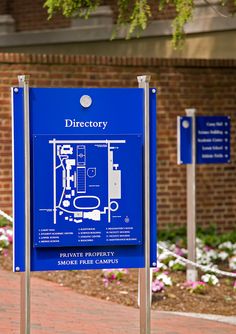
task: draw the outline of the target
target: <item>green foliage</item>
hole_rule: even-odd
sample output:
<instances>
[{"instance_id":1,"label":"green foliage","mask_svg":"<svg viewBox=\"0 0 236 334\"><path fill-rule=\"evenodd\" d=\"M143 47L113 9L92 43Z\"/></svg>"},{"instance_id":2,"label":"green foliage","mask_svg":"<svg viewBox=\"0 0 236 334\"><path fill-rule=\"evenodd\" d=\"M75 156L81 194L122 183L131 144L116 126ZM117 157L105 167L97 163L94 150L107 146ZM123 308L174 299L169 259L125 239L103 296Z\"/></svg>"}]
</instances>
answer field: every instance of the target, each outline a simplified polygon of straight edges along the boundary
<instances>
[{"instance_id":1,"label":"green foliage","mask_svg":"<svg viewBox=\"0 0 236 334\"><path fill-rule=\"evenodd\" d=\"M166 229L158 231L158 240L163 241L167 241L167 240L171 242L179 245L179 242L182 241L186 244L186 227L174 228L171 225L166 228Z\"/></svg>"},{"instance_id":2,"label":"green foliage","mask_svg":"<svg viewBox=\"0 0 236 334\"><path fill-rule=\"evenodd\" d=\"M228 241L231 241L232 243L236 243L236 231L232 231L234 232L229 232L222 235L221 238L221 243Z\"/></svg>"},{"instance_id":3,"label":"green foliage","mask_svg":"<svg viewBox=\"0 0 236 334\"><path fill-rule=\"evenodd\" d=\"M185 266L179 263L175 263L172 267L171 270L174 271L181 271L185 272L186 268Z\"/></svg>"},{"instance_id":4,"label":"green foliage","mask_svg":"<svg viewBox=\"0 0 236 334\"><path fill-rule=\"evenodd\" d=\"M0 216L0 227L9 226L9 222L4 218L1 218Z\"/></svg>"},{"instance_id":5,"label":"green foliage","mask_svg":"<svg viewBox=\"0 0 236 334\"><path fill-rule=\"evenodd\" d=\"M216 226L212 225L209 228L205 229L203 229L199 228L197 232L198 237L201 238L201 239L205 245L212 247L216 247L221 243L229 241L233 243L236 243L236 231L229 232L221 234L218 233L217 230Z\"/></svg>"},{"instance_id":6,"label":"green foliage","mask_svg":"<svg viewBox=\"0 0 236 334\"><path fill-rule=\"evenodd\" d=\"M174 49L179 48L183 45L184 37L184 28L185 24L191 20L194 7L194 1L192 0L160 0L159 5L159 10L161 11L165 9L167 5L171 4L175 9L176 11L176 15L172 22L172 26L173 30L172 35L172 41Z\"/></svg>"},{"instance_id":7,"label":"green foliage","mask_svg":"<svg viewBox=\"0 0 236 334\"><path fill-rule=\"evenodd\" d=\"M118 29L125 27L127 32L126 38L129 38L135 34L139 36L141 31L145 30L151 17L151 10L150 5L151 1L145 0L118 0L117 3L118 13L116 34ZM194 0L157 0L159 11L161 11L165 9L167 5L171 5L176 10L176 15L172 23L173 33L172 40L174 48L180 47L183 43L184 29L185 24L191 20L192 15L195 4L194 5ZM47 8L50 19L55 12L62 12L63 16L70 17L75 15L86 18L103 2L100 0L46 0L43 7ZM223 7L228 0L222 0L222 5ZM236 7L236 0L233 1Z\"/></svg>"},{"instance_id":8,"label":"green foliage","mask_svg":"<svg viewBox=\"0 0 236 334\"><path fill-rule=\"evenodd\" d=\"M201 239L204 244L210 247L216 247L221 243L220 239L221 240L220 236L217 233L217 229L215 225L211 225L207 228L204 228L204 229L200 227L197 229L197 236Z\"/></svg>"},{"instance_id":9,"label":"green foliage","mask_svg":"<svg viewBox=\"0 0 236 334\"><path fill-rule=\"evenodd\" d=\"M225 233L219 234L215 225L210 225L209 227L205 228L198 227L197 230L197 237L200 238L205 245L213 248L218 247L221 243L229 241L233 243L236 243L236 231L227 232ZM169 226L168 228L164 230L160 230L158 233L158 240L163 241L170 241L170 242L182 247L186 247L187 241L186 235L187 235L186 227L181 227L177 229L172 228L174 227Z\"/></svg>"},{"instance_id":10,"label":"green foliage","mask_svg":"<svg viewBox=\"0 0 236 334\"><path fill-rule=\"evenodd\" d=\"M184 32L184 27L187 22L191 19L194 6L194 4L193 0L174 0L174 2L176 9L177 14L172 24L173 30L173 38L172 40L174 48L181 45L183 40Z\"/></svg>"},{"instance_id":11,"label":"green foliage","mask_svg":"<svg viewBox=\"0 0 236 334\"><path fill-rule=\"evenodd\" d=\"M75 15L86 18L90 15L90 13L94 11L101 2L100 0L46 0L44 4L44 7L46 7L49 15L49 18L51 18L55 12L61 11L64 16L67 17L75 16Z\"/></svg>"},{"instance_id":12,"label":"green foliage","mask_svg":"<svg viewBox=\"0 0 236 334\"><path fill-rule=\"evenodd\" d=\"M146 29L148 22L148 21L151 16L151 10L147 0L135 0L133 6L130 6L130 1L124 0L118 0L118 13L119 11L117 22L117 26L120 27L124 27L128 28L127 31L127 38L128 38L135 33L139 34L140 32L141 31Z\"/></svg>"}]
</instances>

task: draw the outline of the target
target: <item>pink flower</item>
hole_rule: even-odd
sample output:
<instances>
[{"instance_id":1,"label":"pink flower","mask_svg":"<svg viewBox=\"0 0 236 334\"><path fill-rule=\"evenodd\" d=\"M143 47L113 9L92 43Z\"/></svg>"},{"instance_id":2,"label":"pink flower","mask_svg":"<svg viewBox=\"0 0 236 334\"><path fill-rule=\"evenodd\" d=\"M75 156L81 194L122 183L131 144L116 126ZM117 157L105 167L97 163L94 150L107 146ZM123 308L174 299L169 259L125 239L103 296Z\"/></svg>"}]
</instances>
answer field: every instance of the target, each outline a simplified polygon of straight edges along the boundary
<instances>
[{"instance_id":1,"label":"pink flower","mask_svg":"<svg viewBox=\"0 0 236 334\"><path fill-rule=\"evenodd\" d=\"M107 288L109 284L109 280L106 278L104 278L103 281L105 287Z\"/></svg>"},{"instance_id":2,"label":"pink flower","mask_svg":"<svg viewBox=\"0 0 236 334\"><path fill-rule=\"evenodd\" d=\"M115 281L120 281L123 277L123 275L128 274L128 270L126 269L103 269L103 274L104 278L103 281L106 287L109 283Z\"/></svg>"},{"instance_id":3,"label":"pink flower","mask_svg":"<svg viewBox=\"0 0 236 334\"><path fill-rule=\"evenodd\" d=\"M193 281L188 281L184 283L183 287L187 288L191 293L198 293L203 294L205 291L206 287L206 283L205 283L201 281L191 282Z\"/></svg>"},{"instance_id":4,"label":"pink flower","mask_svg":"<svg viewBox=\"0 0 236 334\"><path fill-rule=\"evenodd\" d=\"M207 284L201 281L191 282L193 281L188 281L184 283L184 287L190 288L193 289L197 288L199 286L204 286Z\"/></svg>"},{"instance_id":5,"label":"pink flower","mask_svg":"<svg viewBox=\"0 0 236 334\"><path fill-rule=\"evenodd\" d=\"M176 246L175 250L175 254L176 254L180 256L184 256L184 254L181 248L177 246Z\"/></svg>"},{"instance_id":6,"label":"pink flower","mask_svg":"<svg viewBox=\"0 0 236 334\"><path fill-rule=\"evenodd\" d=\"M152 291L155 292L159 292L163 290L164 288L164 283L160 281L157 279L153 282L152 283Z\"/></svg>"},{"instance_id":7,"label":"pink flower","mask_svg":"<svg viewBox=\"0 0 236 334\"><path fill-rule=\"evenodd\" d=\"M213 249L209 246L205 245L204 248L205 251L207 252Z\"/></svg>"},{"instance_id":8,"label":"pink flower","mask_svg":"<svg viewBox=\"0 0 236 334\"><path fill-rule=\"evenodd\" d=\"M8 240L11 244L13 242L13 238L12 235L7 235L8 239Z\"/></svg>"},{"instance_id":9,"label":"pink flower","mask_svg":"<svg viewBox=\"0 0 236 334\"><path fill-rule=\"evenodd\" d=\"M3 252L3 254L5 257L8 256L8 250L4 249Z\"/></svg>"},{"instance_id":10,"label":"pink flower","mask_svg":"<svg viewBox=\"0 0 236 334\"><path fill-rule=\"evenodd\" d=\"M200 286L205 286L206 284L206 283L199 281L195 281L197 282L192 282L192 289L194 289Z\"/></svg>"}]
</instances>

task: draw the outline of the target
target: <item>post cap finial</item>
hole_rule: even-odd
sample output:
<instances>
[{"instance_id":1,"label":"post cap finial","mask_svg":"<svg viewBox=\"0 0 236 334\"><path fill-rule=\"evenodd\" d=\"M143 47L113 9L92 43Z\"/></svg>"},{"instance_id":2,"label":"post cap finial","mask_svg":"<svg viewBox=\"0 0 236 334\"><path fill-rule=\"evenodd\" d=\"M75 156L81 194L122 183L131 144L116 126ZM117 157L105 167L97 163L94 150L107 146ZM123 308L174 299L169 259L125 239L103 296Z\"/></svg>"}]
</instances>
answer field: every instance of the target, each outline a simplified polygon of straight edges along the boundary
<instances>
[{"instance_id":1,"label":"post cap finial","mask_svg":"<svg viewBox=\"0 0 236 334\"><path fill-rule=\"evenodd\" d=\"M30 76L28 75L20 75L19 74L18 79L19 86L23 86L25 82L26 83L29 83L29 80Z\"/></svg>"},{"instance_id":2,"label":"post cap finial","mask_svg":"<svg viewBox=\"0 0 236 334\"><path fill-rule=\"evenodd\" d=\"M137 76L138 83L143 83L150 82L151 76L149 75L140 75L142 76Z\"/></svg>"},{"instance_id":3,"label":"post cap finial","mask_svg":"<svg viewBox=\"0 0 236 334\"><path fill-rule=\"evenodd\" d=\"M187 108L186 110L185 108L186 115L189 116L194 116L196 113L196 109L194 108Z\"/></svg>"}]
</instances>

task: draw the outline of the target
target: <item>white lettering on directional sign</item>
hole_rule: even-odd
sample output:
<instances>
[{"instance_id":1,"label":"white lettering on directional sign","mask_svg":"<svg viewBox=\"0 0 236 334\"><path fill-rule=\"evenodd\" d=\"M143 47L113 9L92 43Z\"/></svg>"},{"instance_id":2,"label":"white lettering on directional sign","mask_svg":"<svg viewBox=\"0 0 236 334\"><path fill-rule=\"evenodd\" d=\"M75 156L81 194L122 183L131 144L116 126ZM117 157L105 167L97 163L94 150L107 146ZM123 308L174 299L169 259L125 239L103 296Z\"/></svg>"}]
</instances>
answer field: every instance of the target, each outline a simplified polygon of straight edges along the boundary
<instances>
[{"instance_id":1,"label":"white lettering on directional sign","mask_svg":"<svg viewBox=\"0 0 236 334\"><path fill-rule=\"evenodd\" d=\"M197 144L197 163L228 163L230 158L230 118L223 116L200 116L196 118L197 126L196 138Z\"/></svg>"}]
</instances>

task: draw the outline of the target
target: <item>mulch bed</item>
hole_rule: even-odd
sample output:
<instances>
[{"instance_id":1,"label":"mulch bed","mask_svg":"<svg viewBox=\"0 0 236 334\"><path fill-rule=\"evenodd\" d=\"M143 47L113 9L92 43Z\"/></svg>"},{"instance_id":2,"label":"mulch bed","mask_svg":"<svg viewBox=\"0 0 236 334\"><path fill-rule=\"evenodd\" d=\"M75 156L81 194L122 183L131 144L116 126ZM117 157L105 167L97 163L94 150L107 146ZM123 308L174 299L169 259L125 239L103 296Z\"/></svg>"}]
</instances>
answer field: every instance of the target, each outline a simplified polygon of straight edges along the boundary
<instances>
[{"instance_id":1,"label":"mulch bed","mask_svg":"<svg viewBox=\"0 0 236 334\"><path fill-rule=\"evenodd\" d=\"M236 315L236 293L233 289L233 280L226 278L220 279L220 286L208 286L205 294L199 294L191 293L180 286L186 281L185 273L179 272L175 272L170 275L174 283L172 287L168 287L164 292L154 293L152 307L154 309L166 311L204 313L211 314L227 315L229 316ZM31 275L44 279L55 282L59 285L69 287L79 293L111 301L129 306L137 307L138 281L138 270L134 269L130 269L128 274L123 277L119 285L114 281L109 283L108 287L104 287L102 271L100 270L63 271L35 272ZM1 267L7 270L12 270L12 252L10 248L7 256L0 255Z\"/></svg>"}]
</instances>

